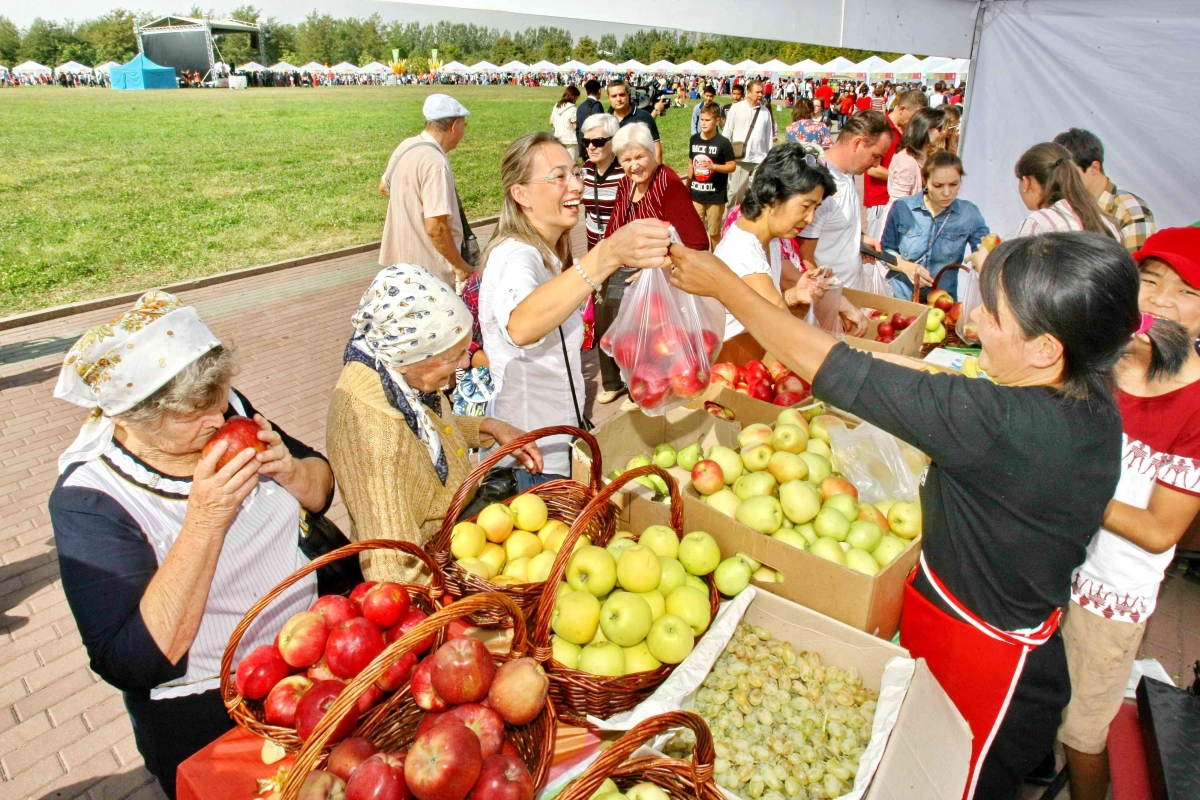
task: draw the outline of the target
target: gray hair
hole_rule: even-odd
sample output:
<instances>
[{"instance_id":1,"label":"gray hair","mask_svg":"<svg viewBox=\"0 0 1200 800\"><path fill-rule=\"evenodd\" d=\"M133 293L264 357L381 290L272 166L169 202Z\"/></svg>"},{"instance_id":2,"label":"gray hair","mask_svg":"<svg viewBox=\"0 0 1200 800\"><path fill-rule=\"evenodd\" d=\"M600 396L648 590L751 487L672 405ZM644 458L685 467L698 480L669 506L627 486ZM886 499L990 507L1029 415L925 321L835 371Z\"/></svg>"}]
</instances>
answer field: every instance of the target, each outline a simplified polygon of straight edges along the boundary
<instances>
[{"instance_id":1,"label":"gray hair","mask_svg":"<svg viewBox=\"0 0 1200 800\"><path fill-rule=\"evenodd\" d=\"M445 132L451 129L455 122L464 117L447 117L426 121L426 127L434 129L440 132Z\"/></svg>"},{"instance_id":2,"label":"gray hair","mask_svg":"<svg viewBox=\"0 0 1200 800\"><path fill-rule=\"evenodd\" d=\"M619 122L615 116L611 114L595 114L586 118L583 123L580 133L586 135L587 131L594 130L600 127L604 136L609 137L614 137L618 132L620 127Z\"/></svg>"},{"instance_id":3,"label":"gray hair","mask_svg":"<svg viewBox=\"0 0 1200 800\"><path fill-rule=\"evenodd\" d=\"M169 414L187 415L212 408L227 398L232 378L236 371L236 357L231 347L222 345L213 348L186 366L158 390L128 410L113 417L129 426L145 430L154 430L161 426L164 417Z\"/></svg>"},{"instance_id":4,"label":"gray hair","mask_svg":"<svg viewBox=\"0 0 1200 800\"><path fill-rule=\"evenodd\" d=\"M624 150L632 146L642 147L648 151L651 155L655 154L654 140L649 128L645 123L634 123L620 128L614 138L612 144L615 153L619 159Z\"/></svg>"}]
</instances>

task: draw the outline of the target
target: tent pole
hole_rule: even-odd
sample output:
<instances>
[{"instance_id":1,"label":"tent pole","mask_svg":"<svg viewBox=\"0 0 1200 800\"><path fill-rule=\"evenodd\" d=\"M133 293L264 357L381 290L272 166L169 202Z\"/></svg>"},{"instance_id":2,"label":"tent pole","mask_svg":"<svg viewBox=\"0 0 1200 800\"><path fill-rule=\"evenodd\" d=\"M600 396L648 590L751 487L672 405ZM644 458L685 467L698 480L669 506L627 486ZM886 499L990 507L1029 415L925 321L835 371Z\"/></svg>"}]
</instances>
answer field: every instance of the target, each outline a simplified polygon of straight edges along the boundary
<instances>
[{"instance_id":1,"label":"tent pole","mask_svg":"<svg viewBox=\"0 0 1200 800\"><path fill-rule=\"evenodd\" d=\"M978 66L978 56L985 11L990 0L980 0L973 35L973 39L970 54L970 62L971 70L969 74L966 96L963 100L964 110L960 126L958 150L963 153L968 121L972 108L976 82L975 77Z\"/></svg>"}]
</instances>

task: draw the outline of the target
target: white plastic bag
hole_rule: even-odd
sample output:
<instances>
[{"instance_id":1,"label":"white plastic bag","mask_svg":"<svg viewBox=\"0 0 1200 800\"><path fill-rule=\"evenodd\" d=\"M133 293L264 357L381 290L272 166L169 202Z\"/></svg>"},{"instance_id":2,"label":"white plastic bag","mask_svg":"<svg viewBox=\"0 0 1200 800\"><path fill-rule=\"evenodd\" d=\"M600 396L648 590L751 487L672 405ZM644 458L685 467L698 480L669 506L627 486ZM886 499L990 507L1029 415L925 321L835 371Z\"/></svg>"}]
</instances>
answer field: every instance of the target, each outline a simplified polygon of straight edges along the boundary
<instances>
[{"instance_id":1,"label":"white plastic bag","mask_svg":"<svg viewBox=\"0 0 1200 800\"><path fill-rule=\"evenodd\" d=\"M958 335L966 345L973 346L979 343L977 324L972 320L972 316L976 309L983 304L978 274L974 270L960 271L958 278L958 298L961 303L961 308L955 330Z\"/></svg>"},{"instance_id":2,"label":"white plastic bag","mask_svg":"<svg viewBox=\"0 0 1200 800\"><path fill-rule=\"evenodd\" d=\"M828 426L834 468L858 488L860 501L874 503L897 499L917 500L919 493L919 480L909 465L913 459L906 458L901 449L911 447L883 430L865 422L852 429L844 426Z\"/></svg>"},{"instance_id":3,"label":"white plastic bag","mask_svg":"<svg viewBox=\"0 0 1200 800\"><path fill-rule=\"evenodd\" d=\"M876 261L863 262L862 282L861 289L866 292L890 298L895 297L893 288L886 278L886 269L884 265Z\"/></svg>"},{"instance_id":4,"label":"white plastic bag","mask_svg":"<svg viewBox=\"0 0 1200 800\"><path fill-rule=\"evenodd\" d=\"M818 327L836 336L841 335L843 331L840 314L840 303L842 295L842 283L835 277L830 276L826 280L824 293L812 303L811 310Z\"/></svg>"}]
</instances>

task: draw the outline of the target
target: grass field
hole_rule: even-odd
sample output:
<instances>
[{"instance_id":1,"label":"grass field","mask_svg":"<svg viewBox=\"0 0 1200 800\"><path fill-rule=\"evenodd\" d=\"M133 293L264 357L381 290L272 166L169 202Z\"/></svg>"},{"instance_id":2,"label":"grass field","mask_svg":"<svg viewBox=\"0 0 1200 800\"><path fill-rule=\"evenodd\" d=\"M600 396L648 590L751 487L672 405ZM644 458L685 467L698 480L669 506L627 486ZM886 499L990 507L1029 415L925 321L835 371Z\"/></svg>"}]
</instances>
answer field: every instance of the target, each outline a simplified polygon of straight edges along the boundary
<instances>
[{"instance_id":1,"label":"grass field","mask_svg":"<svg viewBox=\"0 0 1200 800\"><path fill-rule=\"evenodd\" d=\"M433 87L334 87L330 88L122 93L102 90L10 89L0 94L0 150L5 156L0 174L0 316L61 303L152 286L375 240L381 232L386 200L376 190L379 176L397 142L421 129L421 103ZM470 217L492 214L499 208L499 162L508 143L521 133L548 128L549 114L560 88L456 87L450 91L474 112L462 145L450 155L459 191ZM674 109L660 122L666 162L677 170L686 170L690 110Z\"/></svg>"}]
</instances>

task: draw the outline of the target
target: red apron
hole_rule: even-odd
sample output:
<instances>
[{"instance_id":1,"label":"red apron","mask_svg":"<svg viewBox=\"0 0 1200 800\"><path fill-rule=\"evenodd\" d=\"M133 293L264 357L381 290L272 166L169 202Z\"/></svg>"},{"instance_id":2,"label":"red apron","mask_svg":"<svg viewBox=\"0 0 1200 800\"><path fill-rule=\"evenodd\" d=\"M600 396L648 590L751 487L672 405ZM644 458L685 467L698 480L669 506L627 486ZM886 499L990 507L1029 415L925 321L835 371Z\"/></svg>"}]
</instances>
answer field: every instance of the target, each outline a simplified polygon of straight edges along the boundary
<instances>
[{"instance_id":1,"label":"red apron","mask_svg":"<svg viewBox=\"0 0 1200 800\"><path fill-rule=\"evenodd\" d=\"M974 736L968 781L963 797L967 800L973 798L979 777L979 770L1005 717L1013 694L1023 671L1028 653L1048 640L1058 628L1061 610L1057 608L1037 630L1018 632L1002 631L981 620L954 597L927 565L922 552L919 567L946 604L957 613L957 617L949 615L912 587L917 569L908 576L900 627L900 643L916 658L924 658L933 674L969 725Z\"/></svg>"}]
</instances>

